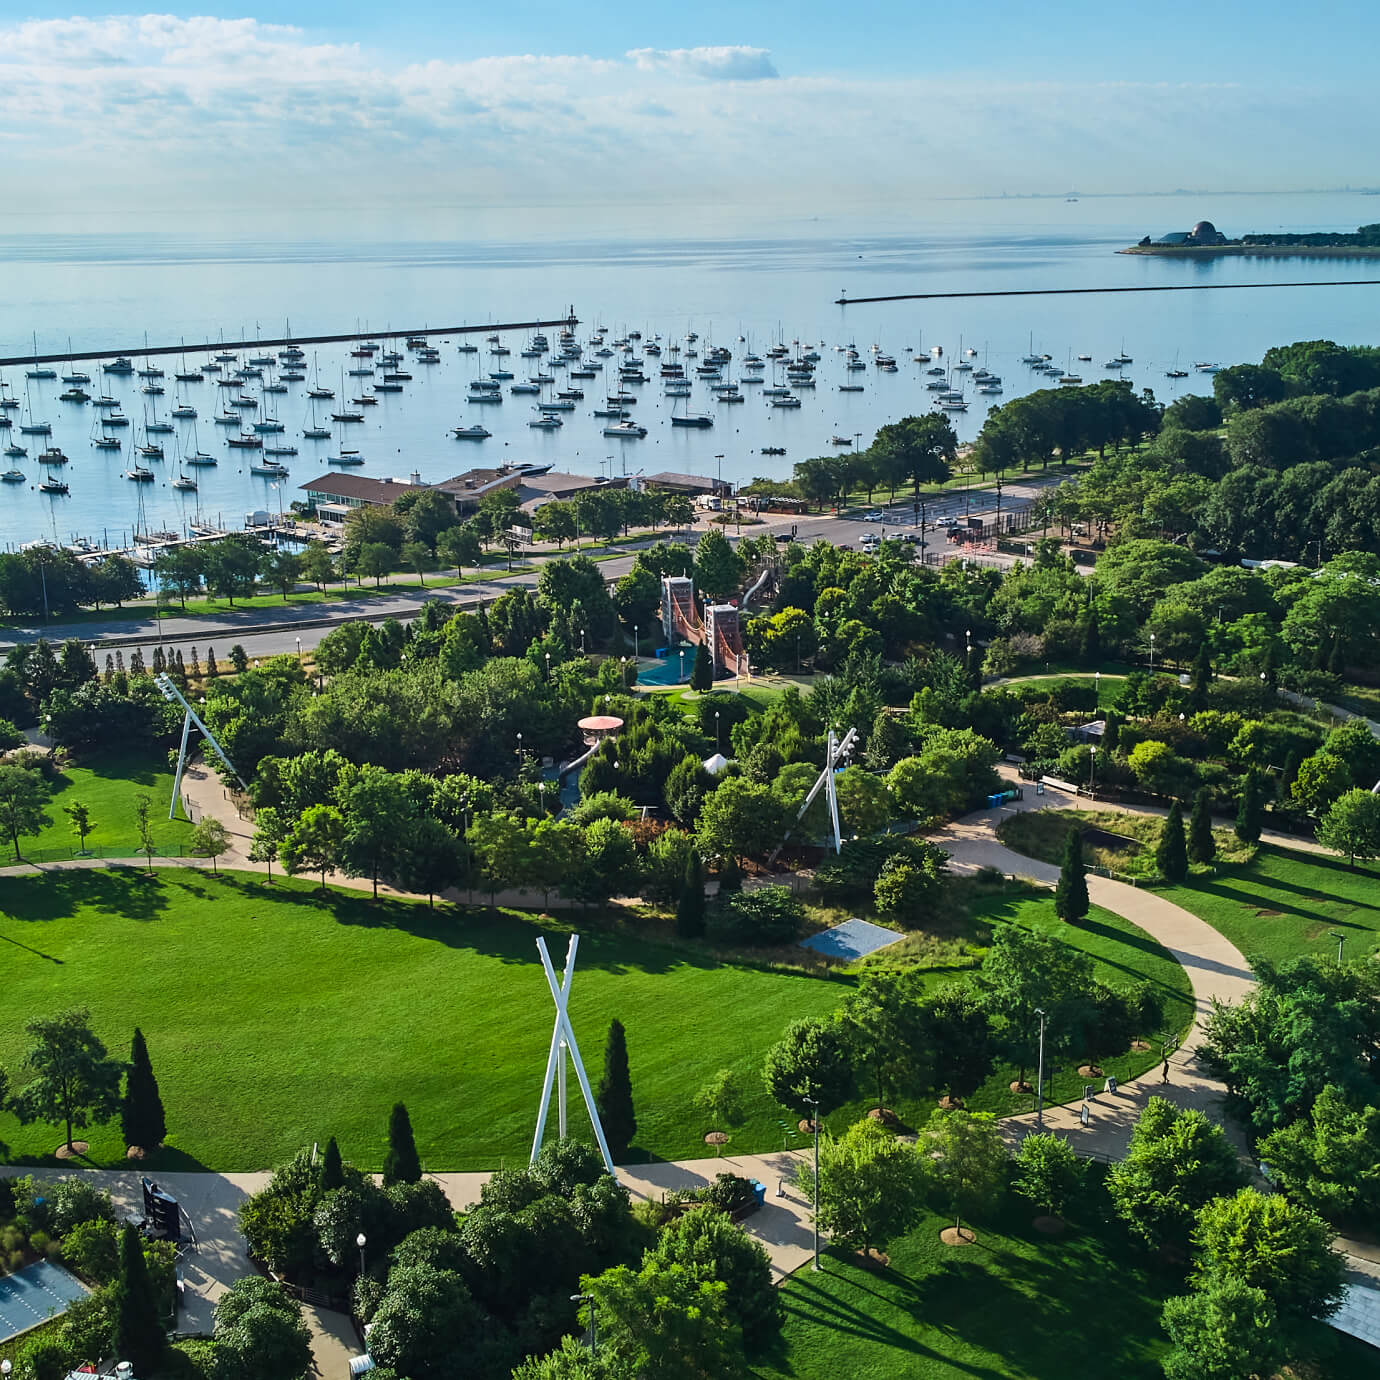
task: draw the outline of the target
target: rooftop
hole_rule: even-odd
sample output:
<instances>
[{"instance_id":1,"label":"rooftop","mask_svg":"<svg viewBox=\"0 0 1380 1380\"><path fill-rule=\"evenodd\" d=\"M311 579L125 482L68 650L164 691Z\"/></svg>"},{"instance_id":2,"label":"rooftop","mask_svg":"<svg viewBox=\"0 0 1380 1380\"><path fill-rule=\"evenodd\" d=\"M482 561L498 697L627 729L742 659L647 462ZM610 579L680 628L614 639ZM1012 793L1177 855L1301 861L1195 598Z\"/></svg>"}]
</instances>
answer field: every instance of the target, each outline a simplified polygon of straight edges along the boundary
<instances>
[{"instance_id":1,"label":"rooftop","mask_svg":"<svg viewBox=\"0 0 1380 1380\"><path fill-rule=\"evenodd\" d=\"M312 495L358 500L375 504L388 504L419 486L409 482L386 477L382 478L331 471L299 486L304 491Z\"/></svg>"}]
</instances>

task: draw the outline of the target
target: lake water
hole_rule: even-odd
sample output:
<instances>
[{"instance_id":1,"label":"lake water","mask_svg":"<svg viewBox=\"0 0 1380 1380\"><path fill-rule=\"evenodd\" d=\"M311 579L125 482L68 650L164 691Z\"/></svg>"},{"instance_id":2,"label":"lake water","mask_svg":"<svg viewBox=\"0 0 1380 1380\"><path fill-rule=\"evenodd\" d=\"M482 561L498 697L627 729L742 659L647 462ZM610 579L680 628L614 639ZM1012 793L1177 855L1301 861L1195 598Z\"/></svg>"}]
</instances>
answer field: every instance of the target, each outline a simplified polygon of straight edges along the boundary
<instances>
[{"instance_id":1,"label":"lake water","mask_svg":"<svg viewBox=\"0 0 1380 1380\"><path fill-rule=\"evenodd\" d=\"M108 390L131 421L120 453L94 449L92 406L57 402L61 381L27 383L21 366L5 370L9 391L26 403L22 417L51 422L71 496L39 494L41 436L19 436L20 412L7 439L28 446L29 458L0 461L24 470L26 483L0 485L0 544L78 536L116 542L137 523L176 531L198 516L238 527L249 510L284 508L344 445L365 455L364 474L444 479L472 465L534 460L585 473L684 470L743 482L757 475L788 476L793 461L830 451L833 435L869 441L879 425L932 405L920 356L939 344L951 364L964 346L1004 382L1001 398L967 393L968 411L952 418L962 440L976 436L988 405L1047 383L1018 362L1032 346L1091 381L1109 376L1102 363L1124 349L1135 360L1121 375L1168 401L1186 391L1210 392L1210 378L1166 379L1167 367L1256 360L1270 344L1324 336L1346 343L1373 343L1380 288L1340 287L934 301L837 307L834 298L894 293L1380 278L1380 263L1363 260L1177 260L1115 254L1118 247L1210 218L1229 235L1251 230L1345 230L1380 217L1380 201L1358 193L1285 197L1019 199L933 203L916 219L883 207L844 209L816 219L709 210L692 215L652 207L474 212L414 209L387 219L340 214L161 218L156 226L0 219L8 291L0 308L0 354L71 349L136 353L140 345L284 335L414 328L562 316L573 305L584 341L596 325L670 343L698 331L701 354L712 343L741 354L783 340L819 347L818 385L793 412L774 408L752 388L745 403L716 405L701 383L689 406L715 416L711 430L674 429L652 357L633 414L649 433L644 441L608 441L591 413L606 392L602 379L584 381L585 399L555 433L530 430L533 397L506 395L502 406L466 405L468 380L507 364L520 381L533 367L514 332L507 360L457 353L457 338L442 344L439 366L406 365L414 380L323 442L303 440L306 383L261 401L299 451L282 486L256 475L212 419L225 402L213 379L178 390L168 358L163 397L144 397L140 378L93 374L92 395ZM178 423L151 485L126 480L145 414L162 419L179 399L198 408L194 444L219 458L192 494L171 489L180 450L194 448L191 423ZM346 377L349 346L316 351L315 370L340 401L372 380ZM838 347L854 341L867 360L873 343L898 359L898 373L846 372ZM495 434L485 442L456 442L449 428L480 421ZM838 393L842 381L863 382L865 393ZM762 447L785 447L785 457L763 457Z\"/></svg>"}]
</instances>

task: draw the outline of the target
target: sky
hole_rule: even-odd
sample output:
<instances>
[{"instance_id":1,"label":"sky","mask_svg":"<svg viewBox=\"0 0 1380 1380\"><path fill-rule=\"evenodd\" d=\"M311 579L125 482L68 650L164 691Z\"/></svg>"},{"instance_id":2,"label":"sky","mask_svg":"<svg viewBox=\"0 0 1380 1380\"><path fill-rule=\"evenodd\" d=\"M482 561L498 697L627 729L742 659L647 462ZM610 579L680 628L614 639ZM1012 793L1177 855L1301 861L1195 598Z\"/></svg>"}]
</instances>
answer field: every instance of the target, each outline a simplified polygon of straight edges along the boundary
<instances>
[{"instance_id":1,"label":"sky","mask_svg":"<svg viewBox=\"0 0 1380 1380\"><path fill-rule=\"evenodd\" d=\"M1355 0L1288 7L1276 0L1207 0L1170 6L981 0L947 7L888 0L856 5L806 0L637 6L525 0L464 4L289 0L255 9L213 3L177 13L87 12L0 0L0 217L217 206L375 211L411 205L507 207L746 204L804 208L858 201L909 207L935 198L1028 194L1162 193L1179 188L1248 192L1380 185L1380 89L1369 67L1380 46L1380 6Z\"/></svg>"}]
</instances>

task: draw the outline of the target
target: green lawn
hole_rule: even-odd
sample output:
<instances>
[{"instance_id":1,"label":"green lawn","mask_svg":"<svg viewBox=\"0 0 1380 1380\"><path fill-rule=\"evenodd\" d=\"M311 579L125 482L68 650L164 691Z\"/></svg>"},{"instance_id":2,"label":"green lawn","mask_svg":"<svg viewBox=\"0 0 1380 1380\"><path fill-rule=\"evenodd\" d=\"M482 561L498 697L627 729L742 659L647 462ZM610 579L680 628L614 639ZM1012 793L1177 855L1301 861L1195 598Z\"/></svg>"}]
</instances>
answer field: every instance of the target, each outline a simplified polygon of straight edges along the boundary
<instances>
[{"instance_id":1,"label":"green lawn","mask_svg":"<svg viewBox=\"0 0 1380 1380\"><path fill-rule=\"evenodd\" d=\"M69 766L54 782L54 795L47 811L52 820L39 835L21 839L22 857L35 862L65 859L77 855L78 839L62 807L78 800L89 807L94 828L86 840L89 851L104 857L131 857L139 846L134 821L135 797L143 793L151 797L155 839L161 856L183 856L191 827L180 812L177 821L167 818L174 774L147 754L109 753L88 757L78 765ZM12 854L6 846L4 861L12 861Z\"/></svg>"},{"instance_id":2,"label":"green lawn","mask_svg":"<svg viewBox=\"0 0 1380 1380\"><path fill-rule=\"evenodd\" d=\"M1181 1274L1131 1245L1123 1228L1108 1215L1105 1196L1095 1180L1082 1211L1071 1211L1072 1226L1064 1236L1052 1239L1033 1230L1031 1207L1012 1194L992 1221L978 1227L978 1243L957 1248L944 1245L937 1234L949 1221L928 1216L912 1234L890 1246L890 1268L869 1271L840 1253L827 1252L819 1274L804 1266L782 1288L787 1318L780 1352L754 1371L763 1380L1064 1380L1077 1376L1123 1380L1163 1380L1159 1360L1169 1346L1158 1321L1164 1298L1184 1290ZM1310 1364L1294 1373L1322 1380L1355 1380L1374 1375L1375 1351L1316 1323L1303 1333Z\"/></svg>"},{"instance_id":3,"label":"green lawn","mask_svg":"<svg viewBox=\"0 0 1380 1380\"><path fill-rule=\"evenodd\" d=\"M1257 954L1278 962L1306 953L1335 955L1337 942L1330 931L1347 936L1343 954L1355 959L1380 949L1380 864L1359 864L1354 870L1344 860L1263 845L1253 864L1220 867L1216 876L1185 886L1165 889L1159 894L1197 915L1216 928L1249 957Z\"/></svg>"},{"instance_id":4,"label":"green lawn","mask_svg":"<svg viewBox=\"0 0 1380 1380\"><path fill-rule=\"evenodd\" d=\"M355 1162L378 1167L388 1106L407 1101L427 1164L436 1169L486 1168L527 1153L550 1033L551 1004L533 947L539 928L531 917L394 901L371 902L365 893L334 891L325 899L306 882L265 884L258 875L98 870L6 879L0 943L6 953L5 1016L0 1022L0 1065L18 1073L25 1019L69 1005L90 1006L95 1027L112 1050L123 1053L135 1023L147 1037L168 1108L172 1148L158 1167L207 1167L230 1171L267 1167L304 1144L334 1133ZM704 1121L694 1097L717 1069L738 1073L748 1115L732 1132L732 1149L751 1153L794 1141L760 1082L761 1058L793 1018L831 1013L846 996L847 980L740 965L634 935L592 931L583 936L571 1010L592 1080L599 1079L606 1023L616 1015L627 1027L639 1129L632 1158L703 1155ZM1021 923L1059 933L1094 955L1100 975L1117 981L1147 976L1167 992L1173 1032L1188 1020L1187 978L1163 949L1115 917L1099 912L1080 930L1060 930L1049 900L998 896L973 924L980 938L992 924ZM0 1113L0 1138L20 1157L44 1156L58 1141L51 1126L24 1127ZM1009 1094L1010 1071L998 1071L972 1104L996 1111L1028 1110L1032 1099ZM88 1133L96 1161L113 1164L122 1154L115 1127ZM1073 1055L1053 1080L1056 1100L1082 1095ZM1157 1058L1154 1050L1108 1062L1123 1079ZM929 1106L902 1101L897 1108L908 1120L923 1120ZM553 957L560 963L565 935L551 925ZM583 1119L572 1084L572 1119L577 1135ZM936 984L957 976L953 968L932 973ZM863 1114L863 1098L838 1118Z\"/></svg>"}]
</instances>

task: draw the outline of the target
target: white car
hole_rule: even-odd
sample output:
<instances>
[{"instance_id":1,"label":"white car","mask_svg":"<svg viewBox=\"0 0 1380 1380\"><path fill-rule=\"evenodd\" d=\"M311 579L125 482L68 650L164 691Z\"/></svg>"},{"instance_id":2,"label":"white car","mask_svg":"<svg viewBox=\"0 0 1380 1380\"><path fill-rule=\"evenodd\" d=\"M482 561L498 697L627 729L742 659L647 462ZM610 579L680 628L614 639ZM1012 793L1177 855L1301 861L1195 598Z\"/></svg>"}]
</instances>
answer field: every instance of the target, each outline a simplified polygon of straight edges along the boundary
<instances>
[{"instance_id":1,"label":"white car","mask_svg":"<svg viewBox=\"0 0 1380 1380\"><path fill-rule=\"evenodd\" d=\"M937 519L936 526L940 528L955 528L960 524L955 517L949 516Z\"/></svg>"},{"instance_id":2,"label":"white car","mask_svg":"<svg viewBox=\"0 0 1380 1380\"><path fill-rule=\"evenodd\" d=\"M862 520L869 523L881 523L885 520L883 512L874 510L865 514Z\"/></svg>"}]
</instances>

